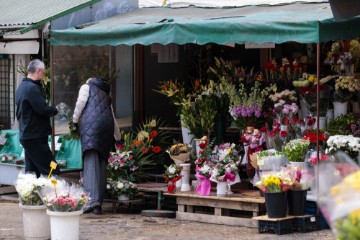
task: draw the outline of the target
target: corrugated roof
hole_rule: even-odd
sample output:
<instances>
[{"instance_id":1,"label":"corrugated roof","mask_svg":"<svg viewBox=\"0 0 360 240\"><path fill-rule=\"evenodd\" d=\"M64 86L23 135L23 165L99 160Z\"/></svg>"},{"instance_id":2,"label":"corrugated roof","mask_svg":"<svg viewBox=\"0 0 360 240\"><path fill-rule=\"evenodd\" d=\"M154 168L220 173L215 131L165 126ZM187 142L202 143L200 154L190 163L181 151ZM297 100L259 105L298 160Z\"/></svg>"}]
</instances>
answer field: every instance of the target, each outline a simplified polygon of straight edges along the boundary
<instances>
[{"instance_id":1,"label":"corrugated roof","mask_svg":"<svg viewBox=\"0 0 360 240\"><path fill-rule=\"evenodd\" d=\"M297 2L305 2L309 3L320 2L329 2L326 0L166 0L166 7L176 8L181 7L195 6L200 7L237 7L265 5L272 5L291 4ZM163 6L165 0L139 0L139 7L141 8L152 7L156 7Z\"/></svg>"},{"instance_id":2,"label":"corrugated roof","mask_svg":"<svg viewBox=\"0 0 360 240\"><path fill-rule=\"evenodd\" d=\"M0 0L0 29L28 28L32 26L34 28L56 18L63 16L77 10L94 3L98 2L100 0Z\"/></svg>"}]
</instances>

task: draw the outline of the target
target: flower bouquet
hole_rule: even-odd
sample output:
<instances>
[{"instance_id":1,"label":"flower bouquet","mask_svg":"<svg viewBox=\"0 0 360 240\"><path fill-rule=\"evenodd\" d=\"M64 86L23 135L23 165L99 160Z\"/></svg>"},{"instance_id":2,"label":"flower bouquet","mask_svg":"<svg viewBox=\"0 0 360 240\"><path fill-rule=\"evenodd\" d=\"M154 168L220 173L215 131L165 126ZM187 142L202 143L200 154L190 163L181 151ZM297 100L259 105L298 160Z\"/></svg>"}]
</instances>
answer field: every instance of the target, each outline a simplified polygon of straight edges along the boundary
<instances>
[{"instance_id":1,"label":"flower bouquet","mask_svg":"<svg viewBox=\"0 0 360 240\"><path fill-rule=\"evenodd\" d=\"M46 185L41 188L39 192L41 196L43 201L47 207L48 211L57 212L70 212L81 211L89 199L88 195L80 185L67 183L65 180L58 178L54 178L50 179L45 179L51 183Z\"/></svg>"},{"instance_id":2,"label":"flower bouquet","mask_svg":"<svg viewBox=\"0 0 360 240\"><path fill-rule=\"evenodd\" d=\"M352 76L341 76L336 80L335 84L334 99L335 102L347 102L350 98L352 94L357 93L360 91L360 79L357 79Z\"/></svg>"},{"instance_id":3,"label":"flower bouquet","mask_svg":"<svg viewBox=\"0 0 360 240\"><path fill-rule=\"evenodd\" d=\"M254 185L257 187L264 193L265 197L265 201L267 212L269 218L279 218L286 217L287 211L287 197L286 192L292 187L293 183L292 179L287 173L283 172L270 172L263 175L260 180Z\"/></svg>"},{"instance_id":4,"label":"flower bouquet","mask_svg":"<svg viewBox=\"0 0 360 240\"><path fill-rule=\"evenodd\" d=\"M304 73L302 77L297 81L293 81L293 86L297 88L300 95L300 100L302 111L307 115L311 114L312 116L316 116L317 106L317 89L316 85L319 84L320 98L320 106L319 108L320 112L320 116L325 116L328 108L330 96L330 92L329 87L325 84L329 81L335 77L333 76L328 76L319 80L313 75ZM303 110L307 108L307 112Z\"/></svg>"},{"instance_id":5,"label":"flower bouquet","mask_svg":"<svg viewBox=\"0 0 360 240\"><path fill-rule=\"evenodd\" d=\"M168 186L168 192L170 193L174 193L176 188L175 183L176 182L182 178L181 174L182 168L182 166L179 166L175 164L171 164L170 166L165 166L166 169L164 175L164 180L169 183Z\"/></svg>"},{"instance_id":6,"label":"flower bouquet","mask_svg":"<svg viewBox=\"0 0 360 240\"><path fill-rule=\"evenodd\" d=\"M289 174L284 172L270 172L268 173L263 175L260 180L254 185L263 191L265 193L272 193L285 192L292 188L293 182Z\"/></svg>"},{"instance_id":7,"label":"flower bouquet","mask_svg":"<svg viewBox=\"0 0 360 240\"><path fill-rule=\"evenodd\" d=\"M171 159L177 164L185 163L185 162L190 160L191 150L192 149L191 146L184 144L179 143L171 146L169 150L167 151Z\"/></svg>"},{"instance_id":8,"label":"flower bouquet","mask_svg":"<svg viewBox=\"0 0 360 240\"><path fill-rule=\"evenodd\" d=\"M123 152L118 149L116 152L110 152L110 155L108 159L108 163L107 167L108 173L108 178L111 179L116 179L120 178L123 179L127 179L131 181L135 181L142 178L142 174L139 170L138 172L138 167L134 158L131 151L125 151Z\"/></svg>"},{"instance_id":9,"label":"flower bouquet","mask_svg":"<svg viewBox=\"0 0 360 240\"><path fill-rule=\"evenodd\" d=\"M110 194L112 198L122 200L126 200L135 198L137 196L139 192L137 185L129 181L122 179L112 180L108 179L107 183L107 187L106 187ZM125 198L121 197L125 196Z\"/></svg>"},{"instance_id":10,"label":"flower bouquet","mask_svg":"<svg viewBox=\"0 0 360 240\"><path fill-rule=\"evenodd\" d=\"M89 198L89 194L85 193L83 188L81 185L72 183L72 184L67 183L64 179L54 178L46 179L50 184L42 187L39 192L40 195L47 208L46 212L50 217L51 235L51 239L77 239L79 235L79 229L80 215L83 214L83 209Z\"/></svg>"},{"instance_id":11,"label":"flower bouquet","mask_svg":"<svg viewBox=\"0 0 360 240\"><path fill-rule=\"evenodd\" d=\"M208 163L208 165L211 161L213 150L214 140L210 142L207 136L203 136L200 140L198 147L197 145L196 154L196 159L195 161L196 169L200 168L203 164Z\"/></svg>"},{"instance_id":12,"label":"flower bouquet","mask_svg":"<svg viewBox=\"0 0 360 240\"><path fill-rule=\"evenodd\" d=\"M209 163L203 163L201 167L197 167L196 170L196 177L200 182L200 184L196 187L196 191L199 195L206 196L210 194L211 188L211 184L210 180L212 169L211 165L207 164Z\"/></svg>"},{"instance_id":13,"label":"flower bouquet","mask_svg":"<svg viewBox=\"0 0 360 240\"><path fill-rule=\"evenodd\" d=\"M51 182L43 177L39 178L36 177L35 173L33 174L28 173L26 174L20 173L15 183L15 187L18 193L19 197L19 206L22 210L23 214L23 221L24 235L25 239L50 239L50 222L49 217L46 213L46 207L43 202L39 194L40 189L45 186L51 186Z\"/></svg>"},{"instance_id":14,"label":"flower bouquet","mask_svg":"<svg viewBox=\"0 0 360 240\"><path fill-rule=\"evenodd\" d=\"M263 171L278 171L280 170L282 166L287 166L285 165L289 162L286 156L281 152L277 151L274 149L270 149L268 150L261 151L255 153L255 157L254 162L255 160L258 167L258 169L259 169Z\"/></svg>"},{"instance_id":15,"label":"flower bouquet","mask_svg":"<svg viewBox=\"0 0 360 240\"><path fill-rule=\"evenodd\" d=\"M285 144L285 145L283 148L283 153L286 155L290 162L304 162L307 151L308 153L308 148L310 144L310 142L306 140L300 139L294 139Z\"/></svg>"},{"instance_id":16,"label":"flower bouquet","mask_svg":"<svg viewBox=\"0 0 360 240\"><path fill-rule=\"evenodd\" d=\"M287 104L284 100L280 100L279 102L275 103L274 108L274 112L276 116L278 123L279 123L286 126L289 125L290 122L297 113L299 108L296 103Z\"/></svg>"},{"instance_id":17,"label":"flower bouquet","mask_svg":"<svg viewBox=\"0 0 360 240\"><path fill-rule=\"evenodd\" d=\"M254 74L253 67L249 72L244 68L237 67L230 61L225 61L221 59L215 59L215 66L210 68L210 71L216 75L221 85L222 92L225 92L229 99L229 112L238 128L242 130L251 125L255 125L263 113L263 107L266 97L271 93L276 91L276 85L274 84L270 86L262 86L263 81Z\"/></svg>"},{"instance_id":18,"label":"flower bouquet","mask_svg":"<svg viewBox=\"0 0 360 240\"><path fill-rule=\"evenodd\" d=\"M309 148L314 149L316 149L317 141L318 141L317 136L317 130L309 130L305 131L303 136L302 139L310 142ZM325 131L319 131L319 145L323 150L325 145L325 144L329 136L329 133Z\"/></svg>"},{"instance_id":19,"label":"flower bouquet","mask_svg":"<svg viewBox=\"0 0 360 240\"><path fill-rule=\"evenodd\" d=\"M357 157L359 156L360 152L360 139L359 137L355 137L351 135L333 135L335 136L330 136L326 143L327 143L327 147L325 151L327 154L331 154L336 152L340 150L343 151L350 156L353 160L357 162Z\"/></svg>"},{"instance_id":20,"label":"flower bouquet","mask_svg":"<svg viewBox=\"0 0 360 240\"><path fill-rule=\"evenodd\" d=\"M238 165L240 161L238 160L239 156L238 153L235 148L235 144L233 143L223 143L225 144L217 145L215 146L211 157L211 162L215 165L214 167L219 169L218 173L220 173L223 169L228 173L232 174L233 175L237 175L238 173L238 169L237 165ZM217 179L216 181L213 177L214 182L219 181L223 181L221 178L221 173ZM233 180L229 179L230 180L233 182ZM229 174L228 177L230 176Z\"/></svg>"},{"instance_id":21,"label":"flower bouquet","mask_svg":"<svg viewBox=\"0 0 360 240\"><path fill-rule=\"evenodd\" d=\"M293 190L308 190L311 186L313 182L314 178L314 176L313 176L306 171L308 170L301 168L303 167L295 167L291 165L287 165L287 166L282 168L280 172L287 174L290 178L293 183L292 187L290 188Z\"/></svg>"},{"instance_id":22,"label":"flower bouquet","mask_svg":"<svg viewBox=\"0 0 360 240\"><path fill-rule=\"evenodd\" d=\"M267 133L266 141L266 145L268 149L274 149L277 151L281 151L286 142L290 140L288 131L284 130L281 130L280 125L281 124L275 123L272 130Z\"/></svg>"},{"instance_id":23,"label":"flower bouquet","mask_svg":"<svg viewBox=\"0 0 360 240\"><path fill-rule=\"evenodd\" d=\"M314 179L314 177L301 167L296 167L289 165L285 167L280 171L289 175L293 183L292 188L288 192L288 211L289 215L298 216L303 216L305 213L305 204L308 190L310 187Z\"/></svg>"},{"instance_id":24,"label":"flower bouquet","mask_svg":"<svg viewBox=\"0 0 360 240\"><path fill-rule=\"evenodd\" d=\"M238 170L234 162L225 164L223 162L219 162L215 164L214 164L213 168L212 168L210 176L210 180L217 183L217 195L220 196L224 196L227 194L228 190L228 181L230 182L234 182L236 177L234 172Z\"/></svg>"},{"instance_id":25,"label":"flower bouquet","mask_svg":"<svg viewBox=\"0 0 360 240\"><path fill-rule=\"evenodd\" d=\"M320 186L315 186L317 189L317 202L320 209L331 228L336 235L337 239L359 239L360 233L360 220L359 216L360 202L359 200L360 196L360 168L351 158L342 152L338 152L331 156L330 160L319 164L319 180Z\"/></svg>"},{"instance_id":26,"label":"flower bouquet","mask_svg":"<svg viewBox=\"0 0 360 240\"><path fill-rule=\"evenodd\" d=\"M42 178L44 177L38 178L37 178L35 174L31 174L27 173L27 174L20 173L16 182L15 181L15 185L16 191L17 191L19 196L19 200L22 205L42 205L44 204L41 198L38 193L39 193L40 189L45 186L50 187L52 186L48 179Z\"/></svg>"},{"instance_id":27,"label":"flower bouquet","mask_svg":"<svg viewBox=\"0 0 360 240\"><path fill-rule=\"evenodd\" d=\"M286 89L282 91L274 94L271 94L269 97L274 103L279 102L281 100L286 101L284 102L289 103L296 102L297 101L296 92L292 90L291 92L289 89Z\"/></svg>"},{"instance_id":28,"label":"flower bouquet","mask_svg":"<svg viewBox=\"0 0 360 240\"><path fill-rule=\"evenodd\" d=\"M306 159L305 157L305 162L308 164L304 166L307 166L309 168L313 167L319 163L320 162L327 161L330 159L329 155L325 154L320 151L319 154L319 159L318 159L317 155L317 151L312 149L307 153ZM320 159L320 161L318 160Z\"/></svg>"}]
</instances>

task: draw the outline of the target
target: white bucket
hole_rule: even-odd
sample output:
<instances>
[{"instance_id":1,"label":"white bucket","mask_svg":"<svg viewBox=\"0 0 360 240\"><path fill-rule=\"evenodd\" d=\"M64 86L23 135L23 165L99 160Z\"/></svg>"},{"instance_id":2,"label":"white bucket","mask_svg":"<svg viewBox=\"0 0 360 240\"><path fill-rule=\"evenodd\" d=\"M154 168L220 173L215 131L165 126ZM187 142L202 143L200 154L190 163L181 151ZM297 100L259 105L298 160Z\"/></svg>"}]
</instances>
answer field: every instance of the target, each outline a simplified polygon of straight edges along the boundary
<instances>
[{"instance_id":1,"label":"white bucket","mask_svg":"<svg viewBox=\"0 0 360 240\"><path fill-rule=\"evenodd\" d=\"M71 212L56 212L47 210L47 214L50 215L51 233L51 239L54 240L78 240L79 238L79 228L80 216L83 212L83 210Z\"/></svg>"},{"instance_id":2,"label":"white bucket","mask_svg":"<svg viewBox=\"0 0 360 240\"><path fill-rule=\"evenodd\" d=\"M348 102L333 102L334 110L334 118L336 118L338 116L347 114L347 110Z\"/></svg>"},{"instance_id":3,"label":"white bucket","mask_svg":"<svg viewBox=\"0 0 360 240\"><path fill-rule=\"evenodd\" d=\"M49 217L46 213L46 206L44 205L32 206L34 205L25 205L19 204L19 207L22 209L23 213L24 238L27 240L35 240L50 239L50 221Z\"/></svg>"}]
</instances>

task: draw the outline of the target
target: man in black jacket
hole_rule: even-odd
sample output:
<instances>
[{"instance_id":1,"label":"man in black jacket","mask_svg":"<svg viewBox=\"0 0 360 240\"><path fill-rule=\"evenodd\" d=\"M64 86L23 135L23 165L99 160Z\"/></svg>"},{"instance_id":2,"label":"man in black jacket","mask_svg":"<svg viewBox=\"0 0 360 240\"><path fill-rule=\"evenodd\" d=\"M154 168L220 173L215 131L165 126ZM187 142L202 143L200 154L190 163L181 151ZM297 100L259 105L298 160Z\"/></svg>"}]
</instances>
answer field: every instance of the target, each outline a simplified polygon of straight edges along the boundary
<instances>
[{"instance_id":1,"label":"man in black jacket","mask_svg":"<svg viewBox=\"0 0 360 240\"><path fill-rule=\"evenodd\" d=\"M40 82L43 77L45 70L45 66L43 62L37 59L33 59L28 66L28 73L27 77L23 79L16 92L16 116L19 123L20 142L25 150L25 172L35 172L38 177L41 175L48 175L50 171L50 162L55 160L54 156L49 147L48 142L48 137L52 131L49 118L55 116L58 112L55 106L50 106L46 103L44 95L41 91ZM59 166L53 172L53 174L59 174Z\"/></svg>"}]
</instances>

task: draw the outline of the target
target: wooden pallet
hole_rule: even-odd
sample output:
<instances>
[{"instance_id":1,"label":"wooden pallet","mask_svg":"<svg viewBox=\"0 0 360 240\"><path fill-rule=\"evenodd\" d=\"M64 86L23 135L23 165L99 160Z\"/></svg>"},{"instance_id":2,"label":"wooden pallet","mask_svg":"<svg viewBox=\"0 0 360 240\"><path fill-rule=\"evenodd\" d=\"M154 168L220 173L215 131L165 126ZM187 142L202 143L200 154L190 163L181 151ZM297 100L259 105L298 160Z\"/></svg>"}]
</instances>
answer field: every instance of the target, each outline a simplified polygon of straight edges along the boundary
<instances>
[{"instance_id":1,"label":"wooden pallet","mask_svg":"<svg viewBox=\"0 0 360 240\"><path fill-rule=\"evenodd\" d=\"M218 224L230 225L234 226L257 227L257 221L252 219L251 216L233 216L231 210L238 210L248 212L253 216L257 216L263 211L265 202L264 198L260 196L259 191L249 190L242 190L241 192L223 197L220 197L213 193L209 196L202 196L195 192L183 192L171 194L165 193L167 195L175 196L178 206L178 210L176 214L176 218L182 220L186 220ZM206 214L202 211L196 211L194 207L209 207L214 209L213 215Z\"/></svg>"}]
</instances>

